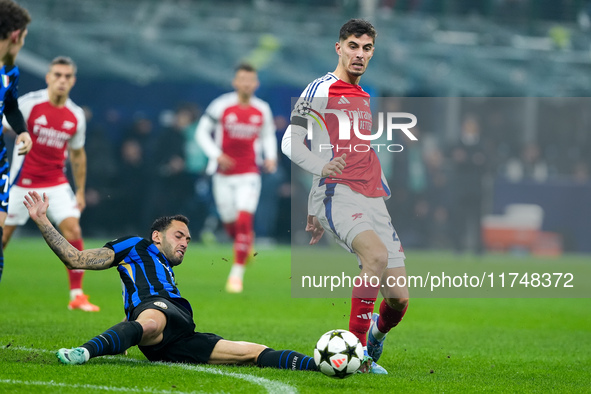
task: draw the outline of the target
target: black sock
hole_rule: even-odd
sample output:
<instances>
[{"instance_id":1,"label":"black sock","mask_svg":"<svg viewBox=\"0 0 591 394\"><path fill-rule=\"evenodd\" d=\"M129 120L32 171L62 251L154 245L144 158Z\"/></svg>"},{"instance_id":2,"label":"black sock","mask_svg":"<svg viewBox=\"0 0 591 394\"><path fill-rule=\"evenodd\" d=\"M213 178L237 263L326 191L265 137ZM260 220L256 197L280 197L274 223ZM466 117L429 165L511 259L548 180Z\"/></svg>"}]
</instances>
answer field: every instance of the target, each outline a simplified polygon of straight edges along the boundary
<instances>
[{"instance_id":1,"label":"black sock","mask_svg":"<svg viewBox=\"0 0 591 394\"><path fill-rule=\"evenodd\" d=\"M99 356L120 354L129 348L139 343L142 337L143 331L141 324L135 321L125 321L127 322L122 322L112 327L103 333L95 337L83 345L81 346L88 350L90 354L90 358Z\"/></svg>"},{"instance_id":2,"label":"black sock","mask_svg":"<svg viewBox=\"0 0 591 394\"><path fill-rule=\"evenodd\" d=\"M281 350L277 351L270 348L265 348L259 355L257 359L257 365L260 367L270 367L282 369L301 370L308 370L317 371L318 369L313 358L297 352L289 350Z\"/></svg>"}]
</instances>

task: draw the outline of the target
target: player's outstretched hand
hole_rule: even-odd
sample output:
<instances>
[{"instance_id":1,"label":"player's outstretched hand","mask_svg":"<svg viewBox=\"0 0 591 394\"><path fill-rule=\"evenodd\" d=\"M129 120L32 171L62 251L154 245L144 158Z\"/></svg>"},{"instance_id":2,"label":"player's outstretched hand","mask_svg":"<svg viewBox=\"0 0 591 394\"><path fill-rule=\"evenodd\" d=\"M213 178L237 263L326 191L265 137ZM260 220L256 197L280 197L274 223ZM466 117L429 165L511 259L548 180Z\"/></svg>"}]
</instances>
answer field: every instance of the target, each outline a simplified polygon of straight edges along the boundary
<instances>
[{"instance_id":1,"label":"player's outstretched hand","mask_svg":"<svg viewBox=\"0 0 591 394\"><path fill-rule=\"evenodd\" d=\"M346 160L346 154L341 155L343 156L336 157L329 162L323 167L322 172L322 177L331 177L342 173L346 165L345 158Z\"/></svg>"},{"instance_id":2,"label":"player's outstretched hand","mask_svg":"<svg viewBox=\"0 0 591 394\"><path fill-rule=\"evenodd\" d=\"M307 220L305 231L311 233L312 237L309 243L311 245L317 244L322 237L324 233L324 229L319 222L316 216L308 215Z\"/></svg>"},{"instance_id":3,"label":"player's outstretched hand","mask_svg":"<svg viewBox=\"0 0 591 394\"><path fill-rule=\"evenodd\" d=\"M17 136L16 142L18 149L18 155L24 155L28 153L31 149L32 147L32 140L29 133L27 132L23 132Z\"/></svg>"},{"instance_id":4,"label":"player's outstretched hand","mask_svg":"<svg viewBox=\"0 0 591 394\"><path fill-rule=\"evenodd\" d=\"M37 223L38 221L43 219L47 219L46 213L49 205L49 199L44 192L42 197L35 191L30 191L25 197L24 205L25 205L29 212L29 214L32 220Z\"/></svg>"}]
</instances>

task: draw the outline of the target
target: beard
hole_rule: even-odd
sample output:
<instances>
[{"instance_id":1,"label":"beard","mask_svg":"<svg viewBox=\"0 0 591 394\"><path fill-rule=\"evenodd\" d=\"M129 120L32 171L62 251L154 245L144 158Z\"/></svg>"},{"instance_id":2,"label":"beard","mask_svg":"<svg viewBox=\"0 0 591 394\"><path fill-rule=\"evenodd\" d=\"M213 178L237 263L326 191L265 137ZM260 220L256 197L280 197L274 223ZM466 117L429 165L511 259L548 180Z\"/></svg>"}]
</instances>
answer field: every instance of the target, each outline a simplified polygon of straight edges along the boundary
<instances>
[{"instance_id":1,"label":"beard","mask_svg":"<svg viewBox=\"0 0 591 394\"><path fill-rule=\"evenodd\" d=\"M357 77L359 77L363 75L366 69L366 68L361 69L363 70L356 70L352 68L352 66L347 69L347 70L350 75Z\"/></svg>"},{"instance_id":2,"label":"beard","mask_svg":"<svg viewBox=\"0 0 591 394\"><path fill-rule=\"evenodd\" d=\"M162 249L163 254L167 259L169 262L171 266L177 266L181 264L183 260L184 256L180 256L176 255L175 251L172 245L169 244L163 241L162 246L163 251Z\"/></svg>"},{"instance_id":3,"label":"beard","mask_svg":"<svg viewBox=\"0 0 591 394\"><path fill-rule=\"evenodd\" d=\"M183 260L183 258L176 257L174 254L172 258L167 258L171 266L177 266L181 264Z\"/></svg>"}]
</instances>

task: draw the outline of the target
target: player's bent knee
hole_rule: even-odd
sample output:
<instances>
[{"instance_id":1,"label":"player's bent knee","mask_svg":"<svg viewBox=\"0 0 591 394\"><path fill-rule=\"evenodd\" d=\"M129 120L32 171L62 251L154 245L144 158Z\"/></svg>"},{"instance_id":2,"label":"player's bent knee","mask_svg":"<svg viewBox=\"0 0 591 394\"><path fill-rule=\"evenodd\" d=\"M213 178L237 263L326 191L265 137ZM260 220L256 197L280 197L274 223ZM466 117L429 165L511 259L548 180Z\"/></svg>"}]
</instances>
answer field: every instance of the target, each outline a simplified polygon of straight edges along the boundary
<instances>
[{"instance_id":1,"label":"player's bent knee","mask_svg":"<svg viewBox=\"0 0 591 394\"><path fill-rule=\"evenodd\" d=\"M152 309L148 309L141 313L136 320L142 327L143 333L140 345L147 346L155 344L160 341L167 322L166 316L160 311Z\"/></svg>"},{"instance_id":2,"label":"player's bent knee","mask_svg":"<svg viewBox=\"0 0 591 394\"><path fill-rule=\"evenodd\" d=\"M407 307L409 300L409 298L386 298L386 303L391 307L396 310L402 310Z\"/></svg>"},{"instance_id":3,"label":"player's bent knee","mask_svg":"<svg viewBox=\"0 0 591 394\"><path fill-rule=\"evenodd\" d=\"M160 324L156 320L152 319L146 319L139 322L142 326L143 330L142 342L153 339L162 333L163 329Z\"/></svg>"},{"instance_id":4,"label":"player's bent knee","mask_svg":"<svg viewBox=\"0 0 591 394\"><path fill-rule=\"evenodd\" d=\"M362 262L365 268L371 271L373 275L380 276L385 270L387 266L388 262L388 253L386 249L385 253L378 251L362 257Z\"/></svg>"}]
</instances>

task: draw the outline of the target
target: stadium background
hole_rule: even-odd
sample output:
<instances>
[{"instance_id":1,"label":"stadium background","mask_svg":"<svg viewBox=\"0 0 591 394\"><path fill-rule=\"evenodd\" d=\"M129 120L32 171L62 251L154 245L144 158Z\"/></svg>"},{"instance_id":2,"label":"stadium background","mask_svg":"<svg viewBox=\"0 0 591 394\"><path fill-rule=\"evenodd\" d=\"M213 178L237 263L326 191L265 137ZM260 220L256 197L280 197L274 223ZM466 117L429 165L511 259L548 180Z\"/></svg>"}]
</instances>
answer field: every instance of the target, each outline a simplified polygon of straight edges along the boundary
<instances>
[{"instance_id":1,"label":"stadium background","mask_svg":"<svg viewBox=\"0 0 591 394\"><path fill-rule=\"evenodd\" d=\"M423 176L415 177L408 162L395 160L386 168L394 194L390 205L396 226L407 248L451 248L454 225L449 216L457 206L445 180L459 177L450 159L450 149L459 141L462 122L469 113L481 118L489 111L492 98L523 97L526 104L515 116L537 120L536 127L481 127L481 138L488 160L482 178L484 214L501 213L509 202L539 203L546 210L542 230L559 233L566 252L591 252L591 245L583 239L591 227L590 197L591 137L585 106L591 91L591 5L585 0L454 0L436 1L428 0L218 1L92 0L21 0L33 16L26 43L17 60L22 72L20 94L43 87L48 62L57 55L71 56L78 64L78 81L71 95L74 101L88 110L88 206L82 221L85 236L110 237L132 231L143 234L151 218L171 208L191 216L194 235L204 229L224 238L217 226L203 171L203 157L191 142L190 133L200 113L214 97L231 89L230 83L235 65L245 59L258 67L262 86L256 94L270 103L277 121L279 139L288 117L291 97L298 96L306 84L334 68L335 55L332 49L340 26L349 17L368 17L378 29L377 52L361 84L375 97L446 97L455 109L446 122L421 129L421 136L437 148L420 152ZM255 229L260 242L290 242L290 202L295 190L289 187L291 179L289 163L283 158L278 174L266 177ZM172 176L164 163L179 152L186 155L188 165L183 173ZM510 169L512 164L541 169L515 179ZM544 117L545 113L568 119L583 118L558 128ZM172 127L177 113L189 114L191 126ZM526 146L540 155L528 160L521 154ZM165 197L176 192L176 198L167 207ZM542 97L556 97L545 105ZM468 247L476 242L468 237Z\"/></svg>"}]
</instances>

